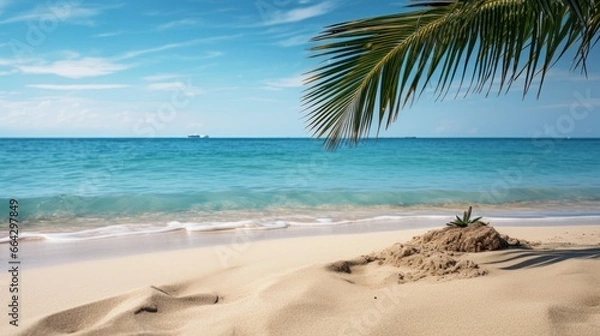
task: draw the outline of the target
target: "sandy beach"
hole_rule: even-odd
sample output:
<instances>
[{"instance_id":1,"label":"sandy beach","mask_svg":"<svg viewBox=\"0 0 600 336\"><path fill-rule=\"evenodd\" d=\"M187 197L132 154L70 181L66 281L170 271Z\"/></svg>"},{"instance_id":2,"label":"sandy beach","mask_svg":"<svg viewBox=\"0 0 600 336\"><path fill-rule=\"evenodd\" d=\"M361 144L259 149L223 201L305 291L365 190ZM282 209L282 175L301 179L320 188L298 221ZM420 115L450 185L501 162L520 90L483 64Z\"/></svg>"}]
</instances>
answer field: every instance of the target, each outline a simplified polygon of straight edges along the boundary
<instances>
[{"instance_id":1,"label":"sandy beach","mask_svg":"<svg viewBox=\"0 0 600 336\"><path fill-rule=\"evenodd\" d=\"M539 336L600 336L600 53L600 0L406 1L271 0L259 1L32 1L0 0L1 46L6 48L0 59L0 262L0 336Z\"/></svg>"},{"instance_id":2,"label":"sandy beach","mask_svg":"<svg viewBox=\"0 0 600 336\"><path fill-rule=\"evenodd\" d=\"M21 292L19 328L9 325L6 315L0 329L1 335L362 335L507 335L599 335L600 328L600 226L500 227L500 233L527 240L541 242L533 249L512 249L490 252L458 254L456 258L474 261L484 275L472 277L426 276L416 281L397 281L399 268L381 262L352 266L350 272L336 271L330 266L337 261L350 260L406 241L430 229L416 229L387 232L300 237L252 242L244 241L204 248L186 249L66 263L22 270L20 287ZM6 273L0 279L3 286L10 281Z\"/></svg>"}]
</instances>

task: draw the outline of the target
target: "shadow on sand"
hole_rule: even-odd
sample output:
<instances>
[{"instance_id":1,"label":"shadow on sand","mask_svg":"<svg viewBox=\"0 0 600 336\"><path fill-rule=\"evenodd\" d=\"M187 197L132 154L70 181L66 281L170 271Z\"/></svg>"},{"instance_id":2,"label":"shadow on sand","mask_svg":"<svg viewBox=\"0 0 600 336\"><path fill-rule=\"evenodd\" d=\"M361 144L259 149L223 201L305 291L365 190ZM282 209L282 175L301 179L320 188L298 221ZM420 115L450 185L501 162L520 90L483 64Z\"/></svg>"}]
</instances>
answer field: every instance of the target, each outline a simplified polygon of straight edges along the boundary
<instances>
[{"instance_id":1,"label":"shadow on sand","mask_svg":"<svg viewBox=\"0 0 600 336\"><path fill-rule=\"evenodd\" d=\"M539 267L546 266L572 259L600 259L600 247L595 248L573 249L549 250L512 250L505 252L500 255L500 259L486 264L496 264L514 262L514 264L500 268L504 270L516 270L526 268Z\"/></svg>"}]
</instances>

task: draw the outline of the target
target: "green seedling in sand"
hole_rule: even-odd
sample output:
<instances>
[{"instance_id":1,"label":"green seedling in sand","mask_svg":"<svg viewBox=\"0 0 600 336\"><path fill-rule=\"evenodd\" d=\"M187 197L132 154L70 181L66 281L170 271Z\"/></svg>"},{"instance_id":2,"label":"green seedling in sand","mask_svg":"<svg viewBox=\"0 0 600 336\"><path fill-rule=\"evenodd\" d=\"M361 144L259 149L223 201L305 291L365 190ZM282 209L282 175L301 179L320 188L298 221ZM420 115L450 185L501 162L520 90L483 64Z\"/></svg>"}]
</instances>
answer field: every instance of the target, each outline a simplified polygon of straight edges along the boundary
<instances>
[{"instance_id":1,"label":"green seedling in sand","mask_svg":"<svg viewBox=\"0 0 600 336\"><path fill-rule=\"evenodd\" d=\"M479 222L482 217L478 217L471 220L472 206L469 206L468 210L463 212L463 218L458 217L457 215L455 220L446 224L447 225L453 227L465 228L466 227L471 224L473 224ZM484 225L485 223L480 222Z\"/></svg>"}]
</instances>

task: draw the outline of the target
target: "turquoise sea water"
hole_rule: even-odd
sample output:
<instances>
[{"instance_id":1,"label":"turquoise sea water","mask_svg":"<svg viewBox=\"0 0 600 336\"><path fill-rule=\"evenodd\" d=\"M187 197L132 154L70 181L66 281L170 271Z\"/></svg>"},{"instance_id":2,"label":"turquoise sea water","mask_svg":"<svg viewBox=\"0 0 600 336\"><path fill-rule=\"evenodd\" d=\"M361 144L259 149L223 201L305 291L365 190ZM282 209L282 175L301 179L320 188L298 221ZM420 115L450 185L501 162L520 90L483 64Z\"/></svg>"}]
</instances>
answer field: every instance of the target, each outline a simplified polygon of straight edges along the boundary
<instances>
[{"instance_id":1,"label":"turquoise sea water","mask_svg":"<svg viewBox=\"0 0 600 336\"><path fill-rule=\"evenodd\" d=\"M384 218L391 220L405 216L447 215L470 204L485 210L487 214L524 216L596 216L600 214L600 139L380 139L352 148L342 148L334 152L326 152L319 141L304 139L182 139L0 139L0 206L15 197L20 203L20 218L26 226L26 236L57 239L81 239L114 235L173 230L208 231L231 228L284 228L289 226L345 224Z\"/></svg>"}]
</instances>

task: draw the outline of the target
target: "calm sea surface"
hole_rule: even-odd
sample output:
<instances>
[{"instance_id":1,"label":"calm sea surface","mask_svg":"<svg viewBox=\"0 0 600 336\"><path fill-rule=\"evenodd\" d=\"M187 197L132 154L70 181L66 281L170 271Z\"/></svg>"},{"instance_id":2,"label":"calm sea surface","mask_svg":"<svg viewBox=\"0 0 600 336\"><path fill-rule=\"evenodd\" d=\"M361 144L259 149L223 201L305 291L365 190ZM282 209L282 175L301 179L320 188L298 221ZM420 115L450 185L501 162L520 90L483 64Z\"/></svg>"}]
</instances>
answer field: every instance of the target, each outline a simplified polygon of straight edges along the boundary
<instances>
[{"instance_id":1,"label":"calm sea surface","mask_svg":"<svg viewBox=\"0 0 600 336\"><path fill-rule=\"evenodd\" d=\"M343 148L333 152L324 151L320 141L306 139L0 139L0 206L8 208L9 198L19 200L20 218L26 226L26 236L42 239L78 239L171 230L208 231L233 228L276 229L291 226L349 224L380 219L392 220L410 216L446 216L473 203L483 215L527 217L578 216L596 216L600 214L600 139L382 139L352 148Z\"/></svg>"}]
</instances>

